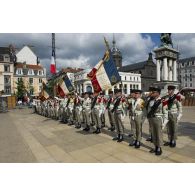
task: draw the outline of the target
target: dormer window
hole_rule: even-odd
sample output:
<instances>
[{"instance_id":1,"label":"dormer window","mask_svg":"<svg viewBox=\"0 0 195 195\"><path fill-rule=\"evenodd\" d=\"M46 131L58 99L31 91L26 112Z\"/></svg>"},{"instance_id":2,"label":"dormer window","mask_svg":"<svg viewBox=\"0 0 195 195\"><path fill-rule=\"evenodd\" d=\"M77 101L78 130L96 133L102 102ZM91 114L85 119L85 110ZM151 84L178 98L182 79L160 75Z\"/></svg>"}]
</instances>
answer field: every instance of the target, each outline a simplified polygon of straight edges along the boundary
<instances>
[{"instance_id":1,"label":"dormer window","mask_svg":"<svg viewBox=\"0 0 195 195\"><path fill-rule=\"evenodd\" d=\"M20 68L19 67L16 71L16 74L19 75L23 75L23 70Z\"/></svg>"},{"instance_id":2,"label":"dormer window","mask_svg":"<svg viewBox=\"0 0 195 195\"><path fill-rule=\"evenodd\" d=\"M10 60L9 56L4 56L4 61L6 62L10 62Z\"/></svg>"},{"instance_id":3,"label":"dormer window","mask_svg":"<svg viewBox=\"0 0 195 195\"><path fill-rule=\"evenodd\" d=\"M43 71L41 70L39 70L38 73L38 75L42 76L43 75Z\"/></svg>"},{"instance_id":4,"label":"dormer window","mask_svg":"<svg viewBox=\"0 0 195 195\"><path fill-rule=\"evenodd\" d=\"M28 75L34 75L34 71L31 69L28 70Z\"/></svg>"}]
</instances>

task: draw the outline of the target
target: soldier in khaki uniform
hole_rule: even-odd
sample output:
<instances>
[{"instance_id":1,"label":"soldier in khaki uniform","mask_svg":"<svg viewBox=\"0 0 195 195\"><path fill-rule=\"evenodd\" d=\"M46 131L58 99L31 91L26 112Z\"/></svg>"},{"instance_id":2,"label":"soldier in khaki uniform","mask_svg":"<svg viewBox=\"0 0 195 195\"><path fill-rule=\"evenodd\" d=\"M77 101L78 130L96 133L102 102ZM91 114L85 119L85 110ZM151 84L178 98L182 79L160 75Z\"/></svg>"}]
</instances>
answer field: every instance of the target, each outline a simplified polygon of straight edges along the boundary
<instances>
[{"instance_id":1,"label":"soldier in khaki uniform","mask_svg":"<svg viewBox=\"0 0 195 195\"><path fill-rule=\"evenodd\" d=\"M102 128L105 127L105 108L106 100L104 96L106 94L104 92L100 92L100 103L99 101L100 107L100 112L101 126Z\"/></svg>"},{"instance_id":2,"label":"soldier in khaki uniform","mask_svg":"<svg viewBox=\"0 0 195 195\"><path fill-rule=\"evenodd\" d=\"M149 112L149 109L151 101L155 100L154 99L153 94L153 89L156 89L153 87L149 87L149 93L145 99L145 113L146 117ZM148 141L152 142L152 131L151 127L152 129L151 125L150 118L146 118L148 119L149 127L149 135L147 139L145 140Z\"/></svg>"},{"instance_id":3,"label":"soldier in khaki uniform","mask_svg":"<svg viewBox=\"0 0 195 195\"><path fill-rule=\"evenodd\" d=\"M77 129L81 128L81 118L82 106L82 102L79 96L79 95L76 94L74 105L75 105L75 128L79 128Z\"/></svg>"},{"instance_id":4,"label":"soldier in khaki uniform","mask_svg":"<svg viewBox=\"0 0 195 195\"><path fill-rule=\"evenodd\" d=\"M182 104L181 99L182 99L180 94L179 93L175 94L175 91L176 87L172 85L171 85L169 86L168 87L168 95L166 99L166 101L168 109L168 118L169 122L167 124L168 135L168 139L169 141L164 144L165 146L176 147L177 131L178 126L178 122L179 122L182 116Z\"/></svg>"},{"instance_id":5,"label":"soldier in khaki uniform","mask_svg":"<svg viewBox=\"0 0 195 195\"><path fill-rule=\"evenodd\" d=\"M74 98L75 100L74 94L70 94L70 98L68 106L68 116L69 114L68 125L70 126L74 124Z\"/></svg>"},{"instance_id":6,"label":"soldier in khaki uniform","mask_svg":"<svg viewBox=\"0 0 195 195\"><path fill-rule=\"evenodd\" d=\"M84 116L84 120L85 128L82 130L86 131L90 131L90 122L91 106L91 100L89 96L89 93L87 92L86 91L84 97L83 102L83 106Z\"/></svg>"},{"instance_id":7,"label":"soldier in khaki uniform","mask_svg":"<svg viewBox=\"0 0 195 195\"><path fill-rule=\"evenodd\" d=\"M155 153L155 155L160 155L162 154L162 150L161 148L163 141L163 136L162 131L166 125L168 121L168 116L167 107L163 100L160 96L161 89L157 87L155 88L153 88L153 95L151 95L155 98L150 102L148 109L148 112L147 117L150 121L152 133L152 137L154 146L154 149L150 150L151 153Z\"/></svg>"},{"instance_id":8,"label":"soldier in khaki uniform","mask_svg":"<svg viewBox=\"0 0 195 195\"><path fill-rule=\"evenodd\" d=\"M142 131L142 124L144 105L144 101L141 97L142 90L134 90L135 94L134 101L132 105L132 114L131 118L132 122L135 127L135 129L133 133L133 142L128 145L130 146L134 146L136 148L140 148L141 143Z\"/></svg>"},{"instance_id":9,"label":"soldier in khaki uniform","mask_svg":"<svg viewBox=\"0 0 195 195\"><path fill-rule=\"evenodd\" d=\"M68 105L70 101L70 98L67 96L65 96L63 102L63 111L62 120L66 125L68 122Z\"/></svg>"},{"instance_id":10,"label":"soldier in khaki uniform","mask_svg":"<svg viewBox=\"0 0 195 195\"><path fill-rule=\"evenodd\" d=\"M114 107L114 95L113 91L110 90L109 93L109 97L107 101L106 109L108 110L108 114L109 122L111 127L107 129L113 131L115 130L115 124L114 115L111 111Z\"/></svg>"},{"instance_id":11,"label":"soldier in khaki uniform","mask_svg":"<svg viewBox=\"0 0 195 195\"><path fill-rule=\"evenodd\" d=\"M97 134L101 133L101 121L100 110L101 96L97 94L99 93L94 93L94 96L92 100L91 107L92 116L95 123L96 129L96 131L92 132Z\"/></svg>"},{"instance_id":12,"label":"soldier in khaki uniform","mask_svg":"<svg viewBox=\"0 0 195 195\"><path fill-rule=\"evenodd\" d=\"M127 99L127 103L129 112L130 128L131 126L130 132L128 136L131 137L133 136L133 132L135 131L135 125L133 124L135 124L132 119L132 113L133 115L132 111L132 107L134 103L135 99L134 100L135 94L135 90L133 89L131 89L130 93L130 97Z\"/></svg>"},{"instance_id":13,"label":"soldier in khaki uniform","mask_svg":"<svg viewBox=\"0 0 195 195\"><path fill-rule=\"evenodd\" d=\"M122 90L120 89L115 89L114 94L115 92L114 106L112 110L111 111L113 114L114 112L115 127L116 125L117 135L118 133L117 137L114 137L113 140L117 140L117 142L122 142L124 139L124 127L123 123L124 115L124 108L126 105L125 99L122 96Z\"/></svg>"},{"instance_id":14,"label":"soldier in khaki uniform","mask_svg":"<svg viewBox=\"0 0 195 195\"><path fill-rule=\"evenodd\" d=\"M89 125L94 126L95 125L95 121L94 116L92 113L92 111L90 115L91 120L91 124ZM91 100L92 103L94 98L95 97L94 94L95 93L89 92L89 96Z\"/></svg>"}]
</instances>

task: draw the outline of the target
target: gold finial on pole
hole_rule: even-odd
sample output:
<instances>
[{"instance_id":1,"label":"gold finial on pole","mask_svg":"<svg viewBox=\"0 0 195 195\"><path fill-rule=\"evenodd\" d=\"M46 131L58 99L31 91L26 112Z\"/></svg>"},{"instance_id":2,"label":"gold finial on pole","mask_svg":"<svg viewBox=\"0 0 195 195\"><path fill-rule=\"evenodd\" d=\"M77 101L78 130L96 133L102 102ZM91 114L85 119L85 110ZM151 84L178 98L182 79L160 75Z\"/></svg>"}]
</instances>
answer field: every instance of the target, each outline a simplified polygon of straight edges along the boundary
<instances>
[{"instance_id":1,"label":"gold finial on pole","mask_svg":"<svg viewBox=\"0 0 195 195\"><path fill-rule=\"evenodd\" d=\"M106 45L107 50L111 49L109 48L109 44L105 37L104 36L104 40Z\"/></svg>"}]
</instances>

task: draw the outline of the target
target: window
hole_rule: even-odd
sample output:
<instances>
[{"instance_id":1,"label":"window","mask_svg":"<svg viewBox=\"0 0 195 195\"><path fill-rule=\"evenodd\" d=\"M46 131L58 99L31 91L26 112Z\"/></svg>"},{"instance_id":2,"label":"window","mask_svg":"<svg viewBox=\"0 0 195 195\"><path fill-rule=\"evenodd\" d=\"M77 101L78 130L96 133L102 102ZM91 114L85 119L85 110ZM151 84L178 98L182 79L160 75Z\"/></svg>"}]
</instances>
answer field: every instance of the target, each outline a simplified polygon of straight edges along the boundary
<instances>
[{"instance_id":1,"label":"window","mask_svg":"<svg viewBox=\"0 0 195 195\"><path fill-rule=\"evenodd\" d=\"M5 86L4 91L6 94L11 94L11 86Z\"/></svg>"},{"instance_id":2,"label":"window","mask_svg":"<svg viewBox=\"0 0 195 195\"><path fill-rule=\"evenodd\" d=\"M32 86L33 82L33 78L29 78L29 82Z\"/></svg>"},{"instance_id":3,"label":"window","mask_svg":"<svg viewBox=\"0 0 195 195\"><path fill-rule=\"evenodd\" d=\"M134 80L135 82L135 78L134 76Z\"/></svg>"},{"instance_id":4,"label":"window","mask_svg":"<svg viewBox=\"0 0 195 195\"><path fill-rule=\"evenodd\" d=\"M132 80L131 76L130 78L130 82Z\"/></svg>"},{"instance_id":5,"label":"window","mask_svg":"<svg viewBox=\"0 0 195 195\"><path fill-rule=\"evenodd\" d=\"M39 83L42 83L42 79L40 77L39 79Z\"/></svg>"},{"instance_id":6,"label":"window","mask_svg":"<svg viewBox=\"0 0 195 195\"><path fill-rule=\"evenodd\" d=\"M125 75L124 80L126 80L126 76Z\"/></svg>"},{"instance_id":7,"label":"window","mask_svg":"<svg viewBox=\"0 0 195 195\"><path fill-rule=\"evenodd\" d=\"M28 74L29 75L34 75L34 71L31 69L29 69Z\"/></svg>"},{"instance_id":8,"label":"window","mask_svg":"<svg viewBox=\"0 0 195 195\"><path fill-rule=\"evenodd\" d=\"M192 87L192 83L190 83L190 87Z\"/></svg>"},{"instance_id":9,"label":"window","mask_svg":"<svg viewBox=\"0 0 195 195\"><path fill-rule=\"evenodd\" d=\"M9 56L4 56L4 60L5 62L9 62L10 60Z\"/></svg>"},{"instance_id":10,"label":"window","mask_svg":"<svg viewBox=\"0 0 195 195\"><path fill-rule=\"evenodd\" d=\"M21 75L23 74L23 72L21 68L19 68L18 70L17 68L16 74Z\"/></svg>"},{"instance_id":11,"label":"window","mask_svg":"<svg viewBox=\"0 0 195 195\"><path fill-rule=\"evenodd\" d=\"M130 84L130 89L132 89L132 84Z\"/></svg>"},{"instance_id":12,"label":"window","mask_svg":"<svg viewBox=\"0 0 195 195\"><path fill-rule=\"evenodd\" d=\"M39 70L38 73L38 75L41 75L39 76L43 75L43 71L41 70Z\"/></svg>"},{"instance_id":13,"label":"window","mask_svg":"<svg viewBox=\"0 0 195 195\"><path fill-rule=\"evenodd\" d=\"M39 92L41 92L42 88L42 86L39 86Z\"/></svg>"},{"instance_id":14,"label":"window","mask_svg":"<svg viewBox=\"0 0 195 195\"><path fill-rule=\"evenodd\" d=\"M127 94L127 84L124 84L124 93Z\"/></svg>"},{"instance_id":15,"label":"window","mask_svg":"<svg viewBox=\"0 0 195 195\"><path fill-rule=\"evenodd\" d=\"M4 75L4 83L7 84L11 84L11 76L6 75L5 77Z\"/></svg>"},{"instance_id":16,"label":"window","mask_svg":"<svg viewBox=\"0 0 195 195\"><path fill-rule=\"evenodd\" d=\"M33 87L32 90L31 88L29 92L31 96L32 94L33 96L34 91Z\"/></svg>"},{"instance_id":17,"label":"window","mask_svg":"<svg viewBox=\"0 0 195 195\"><path fill-rule=\"evenodd\" d=\"M8 64L4 65L4 72L10 72L10 65L6 65Z\"/></svg>"}]
</instances>

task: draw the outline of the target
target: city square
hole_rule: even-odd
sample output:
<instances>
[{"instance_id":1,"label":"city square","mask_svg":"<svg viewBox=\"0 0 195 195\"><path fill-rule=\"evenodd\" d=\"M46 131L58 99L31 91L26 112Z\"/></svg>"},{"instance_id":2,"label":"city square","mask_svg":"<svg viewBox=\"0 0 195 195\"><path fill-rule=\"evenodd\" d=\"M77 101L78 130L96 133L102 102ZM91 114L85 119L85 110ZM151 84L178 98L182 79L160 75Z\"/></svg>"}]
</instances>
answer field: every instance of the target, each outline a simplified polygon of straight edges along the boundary
<instances>
[{"instance_id":1,"label":"city square","mask_svg":"<svg viewBox=\"0 0 195 195\"><path fill-rule=\"evenodd\" d=\"M102 134L95 135L90 132L86 133L81 130L76 130L75 128L59 122L33 113L32 109L25 108L23 109L16 109L4 114L0 114L1 127L0 130L0 142L1 146L0 155L0 162L8 163L10 162L31 163L35 162L50 163L64 162L65 163L136 163L184 163L191 163L195 162L195 122L194 117L195 107L184 107L183 110L184 115L179 125L177 147L175 148L163 147L163 154L160 156L154 156L149 153L152 144L145 141L146 136L148 133L148 124L146 120L143 129L143 136L142 141L143 145L139 150L128 146L130 139L128 136L130 126L128 116L125 120L125 124L126 132L125 141L121 143L117 143L112 140L114 133L109 131L105 127ZM167 140L167 135L165 131L164 136L164 140Z\"/></svg>"}]
</instances>

